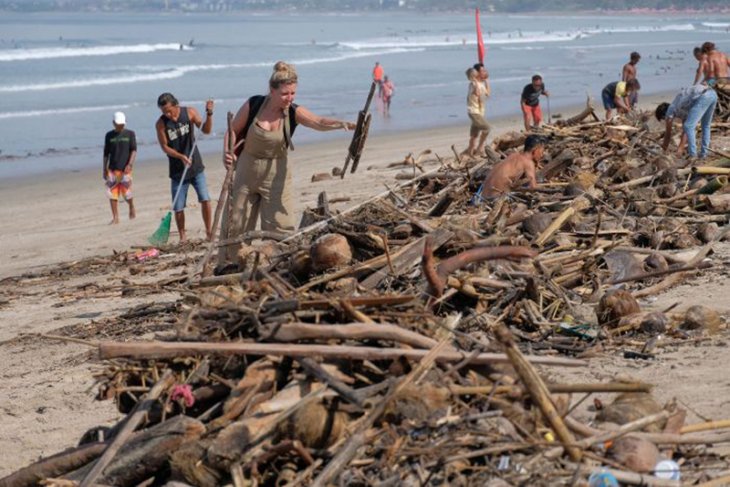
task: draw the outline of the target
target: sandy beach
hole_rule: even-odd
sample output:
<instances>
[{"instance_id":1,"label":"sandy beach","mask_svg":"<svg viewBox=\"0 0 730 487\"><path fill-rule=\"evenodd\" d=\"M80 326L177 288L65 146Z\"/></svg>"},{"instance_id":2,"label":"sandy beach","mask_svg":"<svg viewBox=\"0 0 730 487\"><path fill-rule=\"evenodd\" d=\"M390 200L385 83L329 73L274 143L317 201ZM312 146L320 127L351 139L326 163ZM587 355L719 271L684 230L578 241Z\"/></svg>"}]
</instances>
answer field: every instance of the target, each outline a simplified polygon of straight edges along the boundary
<instances>
[{"instance_id":1,"label":"sandy beach","mask_svg":"<svg viewBox=\"0 0 730 487\"><path fill-rule=\"evenodd\" d=\"M61 282L24 280L22 292L16 295L13 277L61 263L133 250L137 246L147 246L146 240L170 207L166 160L161 157L137 163L133 184L138 217L131 222L127 217L127 205L120 205L120 225L108 225L111 215L98 169L64 173L28 180L20 179L0 182L4 201L0 209L2 259L0 263L0 378L0 477L35 460L74 445L83 431L94 426L112 424L121 417L111 402L94 402L94 381L92 373L97 366L91 351L83 345L40 339L35 335L74 326L91 326L97 319L112 318L150 299L143 296L94 296L84 298L69 292L97 283L117 283L134 277L120 272L75 277ZM299 145L290 157L295 176L297 222L304 208L315 206L318 194L325 190L330 199L344 197L350 200L332 205L340 212L398 184L395 175L404 169L386 167L426 148L445 157L452 156L452 143L460 151L466 148L468 129L467 124L417 132L400 132L369 139L357 173L312 183L312 174L331 173L333 167L342 167L350 134L324 143ZM609 357L595 360L589 367L577 372L583 378L604 379L622 371L658 385L658 400L675 398L692 404L691 420L706 417L719 419L730 405L730 385L725 374L714 364L726 359L726 345L717 338L697 348L689 346L665 352L656 362L616 363ZM677 302L708 305L727 315L730 311L728 276L718 269L666 292L646 304L647 309L663 309ZM204 154L210 192L216 200L224 174L220 153ZM198 241L204 236L199 207L191 190L186 216L189 239ZM495 121L491 137L521 127L521 115ZM641 105L648 110L673 94L642 98ZM172 302L180 296L176 293L155 294L159 303ZM730 247L725 242L717 248L721 259L730 259ZM583 107L561 111L566 118ZM438 162L431 160L425 169L438 168Z\"/></svg>"}]
</instances>

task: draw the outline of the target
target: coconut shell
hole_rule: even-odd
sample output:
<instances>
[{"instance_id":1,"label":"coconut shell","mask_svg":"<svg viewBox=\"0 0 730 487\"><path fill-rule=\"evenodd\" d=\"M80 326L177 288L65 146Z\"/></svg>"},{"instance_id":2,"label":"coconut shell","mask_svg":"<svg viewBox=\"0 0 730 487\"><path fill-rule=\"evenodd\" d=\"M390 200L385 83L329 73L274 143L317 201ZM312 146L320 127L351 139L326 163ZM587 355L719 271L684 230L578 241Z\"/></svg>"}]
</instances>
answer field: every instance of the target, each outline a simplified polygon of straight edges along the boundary
<instances>
[{"instance_id":1,"label":"coconut shell","mask_svg":"<svg viewBox=\"0 0 730 487\"><path fill-rule=\"evenodd\" d=\"M719 331L722 324L722 321L718 312L705 306L696 305L689 308L688 309L685 314L684 320L680 327L685 330L704 330L713 334Z\"/></svg>"},{"instance_id":2,"label":"coconut shell","mask_svg":"<svg viewBox=\"0 0 730 487\"><path fill-rule=\"evenodd\" d=\"M352 252L347 238L340 234L325 234L317 239L312 245L310 249L310 255L312 262L312 269L316 272L321 272L347 265L352 261Z\"/></svg>"},{"instance_id":3,"label":"coconut shell","mask_svg":"<svg viewBox=\"0 0 730 487\"><path fill-rule=\"evenodd\" d=\"M184 443L175 451L170 456L169 464L171 472L171 478L185 481L189 484L201 487L216 487L221 485L221 475L217 470L206 465L205 461L206 457L206 447L203 443L196 441Z\"/></svg>"},{"instance_id":4,"label":"coconut shell","mask_svg":"<svg viewBox=\"0 0 730 487\"><path fill-rule=\"evenodd\" d=\"M696 233L697 238L704 243L708 243L713 241L717 239L721 232L717 224L713 222L708 223L704 223L699 226Z\"/></svg>"},{"instance_id":5,"label":"coconut shell","mask_svg":"<svg viewBox=\"0 0 730 487\"><path fill-rule=\"evenodd\" d=\"M395 239L406 239L410 237L413 231L413 226L409 223L403 223L405 224L400 224L395 227L390 234L390 238Z\"/></svg>"},{"instance_id":6,"label":"coconut shell","mask_svg":"<svg viewBox=\"0 0 730 487\"><path fill-rule=\"evenodd\" d=\"M653 312L646 315L640 323L640 330L645 333L654 334L664 333L669 325L669 319L664 313L658 312Z\"/></svg>"},{"instance_id":7,"label":"coconut shell","mask_svg":"<svg viewBox=\"0 0 730 487\"><path fill-rule=\"evenodd\" d=\"M536 213L526 218L522 223L522 229L524 233L535 236L541 234L550 224L553 220L553 215L546 213Z\"/></svg>"},{"instance_id":8,"label":"coconut shell","mask_svg":"<svg viewBox=\"0 0 730 487\"><path fill-rule=\"evenodd\" d=\"M414 423L422 423L430 419L432 415L438 414L447 407L450 394L448 389L427 384L423 386L417 386L411 385L404 388L389 405L385 412L385 416L395 420L408 420Z\"/></svg>"},{"instance_id":9,"label":"coconut shell","mask_svg":"<svg viewBox=\"0 0 730 487\"><path fill-rule=\"evenodd\" d=\"M674 196L677 192L677 186L673 183L669 183L661 185L657 189L657 194L662 198L670 198Z\"/></svg>"},{"instance_id":10,"label":"coconut shell","mask_svg":"<svg viewBox=\"0 0 730 487\"><path fill-rule=\"evenodd\" d=\"M311 182L317 182L326 180L330 180L332 179L332 175L328 173L314 173L311 178Z\"/></svg>"},{"instance_id":11,"label":"coconut shell","mask_svg":"<svg viewBox=\"0 0 730 487\"><path fill-rule=\"evenodd\" d=\"M325 287L327 291L339 296L351 296L356 293L358 286L358 280L353 277L347 277L328 282Z\"/></svg>"},{"instance_id":12,"label":"coconut shell","mask_svg":"<svg viewBox=\"0 0 730 487\"><path fill-rule=\"evenodd\" d=\"M637 313L641 311L638 303L634 297L628 291L622 290L617 290L604 294L599 303L596 313L599 325L611 327L616 327L622 317Z\"/></svg>"},{"instance_id":13,"label":"coconut shell","mask_svg":"<svg viewBox=\"0 0 730 487\"><path fill-rule=\"evenodd\" d=\"M345 430L347 423L347 414L326 406L320 401L311 401L306 405L300 408L280 431L281 435L286 438L299 440L306 448L326 448L339 440Z\"/></svg>"},{"instance_id":14,"label":"coconut shell","mask_svg":"<svg viewBox=\"0 0 730 487\"><path fill-rule=\"evenodd\" d=\"M629 470L641 473L646 473L653 470L659 459L660 453L655 444L647 440L632 436L625 436L615 439L608 451L610 457L622 464Z\"/></svg>"},{"instance_id":15,"label":"coconut shell","mask_svg":"<svg viewBox=\"0 0 730 487\"><path fill-rule=\"evenodd\" d=\"M662 411L662 408L649 393L624 393L617 396L612 403L603 407L597 414L596 419L603 422L610 422L622 425ZM666 421L658 421L646 427L644 431L657 433L663 430Z\"/></svg>"}]
</instances>

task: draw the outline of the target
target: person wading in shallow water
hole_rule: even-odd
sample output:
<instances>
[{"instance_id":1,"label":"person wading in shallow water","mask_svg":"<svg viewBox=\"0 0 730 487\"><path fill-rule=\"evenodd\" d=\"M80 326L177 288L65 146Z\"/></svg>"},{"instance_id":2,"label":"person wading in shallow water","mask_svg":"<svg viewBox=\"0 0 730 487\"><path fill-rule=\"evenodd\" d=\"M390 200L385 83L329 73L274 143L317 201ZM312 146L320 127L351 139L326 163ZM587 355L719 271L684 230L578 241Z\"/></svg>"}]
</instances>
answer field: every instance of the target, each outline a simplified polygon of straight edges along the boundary
<instances>
[{"instance_id":1,"label":"person wading in shallow water","mask_svg":"<svg viewBox=\"0 0 730 487\"><path fill-rule=\"evenodd\" d=\"M212 131L214 102L210 99L206 103L206 118L204 122L196 108L180 106L178 100L170 93L164 93L158 97L157 104L162 113L155 126L160 147L168 157L169 163L169 176L171 180L171 192L173 199L179 185L183 185L179 196L173 207L176 222L181 243L186 240L185 217L184 211L186 204L188 190L190 185L194 187L201 205L202 215L207 239L211 240L211 206L202 159L198 148L194 145L195 137L194 131L195 127L201 128L203 133L208 134ZM184 181L181 181L185 166L189 166Z\"/></svg>"},{"instance_id":2,"label":"person wading in shallow water","mask_svg":"<svg viewBox=\"0 0 730 487\"><path fill-rule=\"evenodd\" d=\"M352 130L356 127L354 123L319 116L294 103L298 85L298 77L294 66L281 61L276 63L269 81L269 94L250 97L238 111L232 123L235 147L243 139L243 147L238 158L234 152L224 152L223 162L226 167L235 163L236 168L232 191L233 202L230 209L225 208L222 220L221 239L237 237L255 229L260 216L262 230L282 232L294 231L294 205L292 199L292 173L288 159L288 151L293 148L292 137L297 126L302 125L319 131ZM226 273L236 259L237 247L232 245L220 248L216 273ZM228 132L225 137L225 147L228 147Z\"/></svg>"}]
</instances>

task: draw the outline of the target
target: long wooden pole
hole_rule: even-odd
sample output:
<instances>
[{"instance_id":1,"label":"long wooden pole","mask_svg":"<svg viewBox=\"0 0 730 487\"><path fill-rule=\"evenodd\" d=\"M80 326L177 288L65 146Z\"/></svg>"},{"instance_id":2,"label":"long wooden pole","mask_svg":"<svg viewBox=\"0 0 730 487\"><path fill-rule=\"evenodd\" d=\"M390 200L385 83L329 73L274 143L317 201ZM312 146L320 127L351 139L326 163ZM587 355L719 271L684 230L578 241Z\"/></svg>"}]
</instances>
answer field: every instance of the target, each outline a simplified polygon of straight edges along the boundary
<instances>
[{"instance_id":1,"label":"long wooden pole","mask_svg":"<svg viewBox=\"0 0 730 487\"><path fill-rule=\"evenodd\" d=\"M301 357L321 356L326 359L344 359L391 360L402 357L413 360L421 360L430 350L347 346L335 346L315 344L293 344L234 342L217 343L199 342L102 342L98 345L101 359L122 358L148 359L171 358L191 355L212 354L234 355L238 354ZM534 364L558 366L585 366L585 362L581 360L564 358L535 356L524 357ZM473 358L470 363L478 364L509 363L510 359L503 353L482 353ZM436 360L440 362L458 362L466 358L466 354L449 350L440 352Z\"/></svg>"},{"instance_id":2,"label":"long wooden pole","mask_svg":"<svg viewBox=\"0 0 730 487\"><path fill-rule=\"evenodd\" d=\"M207 265L212 255L213 250L217 248L216 241L218 224L219 226L222 210L227 204L229 190L235 170L235 161L228 166L219 197L217 202L211 229L212 235L205 254L198 268L201 277L205 277ZM234 135L232 127L233 113L228 111L227 116L227 147L224 145L224 150L232 153L234 149ZM191 274L187 280L190 285L195 274Z\"/></svg>"}]
</instances>

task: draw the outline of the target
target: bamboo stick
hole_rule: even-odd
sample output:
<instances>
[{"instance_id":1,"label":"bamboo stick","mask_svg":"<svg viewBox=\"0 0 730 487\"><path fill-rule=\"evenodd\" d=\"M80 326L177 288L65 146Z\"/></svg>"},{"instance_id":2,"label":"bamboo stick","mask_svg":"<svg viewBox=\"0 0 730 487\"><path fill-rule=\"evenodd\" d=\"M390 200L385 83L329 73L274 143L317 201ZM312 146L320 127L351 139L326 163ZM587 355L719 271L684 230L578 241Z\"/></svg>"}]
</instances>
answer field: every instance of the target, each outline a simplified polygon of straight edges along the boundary
<instances>
[{"instance_id":1,"label":"bamboo stick","mask_svg":"<svg viewBox=\"0 0 730 487\"><path fill-rule=\"evenodd\" d=\"M321 356L328 359L337 358L347 358L357 360L392 360L402 357L412 360L418 360L427 354L428 350L347 346L254 343L243 342L210 343L204 342L151 342L102 342L98 345L101 359L119 358L123 357L141 359L173 358L191 355L212 354L233 355L237 354L266 355L301 357ZM529 356L526 358L533 364L563 366L585 366L585 362L581 360L551 357ZM505 354L495 353L481 353L471 361L475 364L509 363L510 359ZM437 362L458 362L466 358L466 353L445 351L438 355Z\"/></svg>"},{"instance_id":2,"label":"bamboo stick","mask_svg":"<svg viewBox=\"0 0 730 487\"><path fill-rule=\"evenodd\" d=\"M532 398L537 404L544 416L550 424L570 457L574 461L580 461L582 457L582 451L574 445L575 439L562 420L553 403L548 389L537 372L527 359L517 347L511 334L503 323L499 323L495 329L496 336L503 346L508 357L520 378L525 385Z\"/></svg>"}]
</instances>

